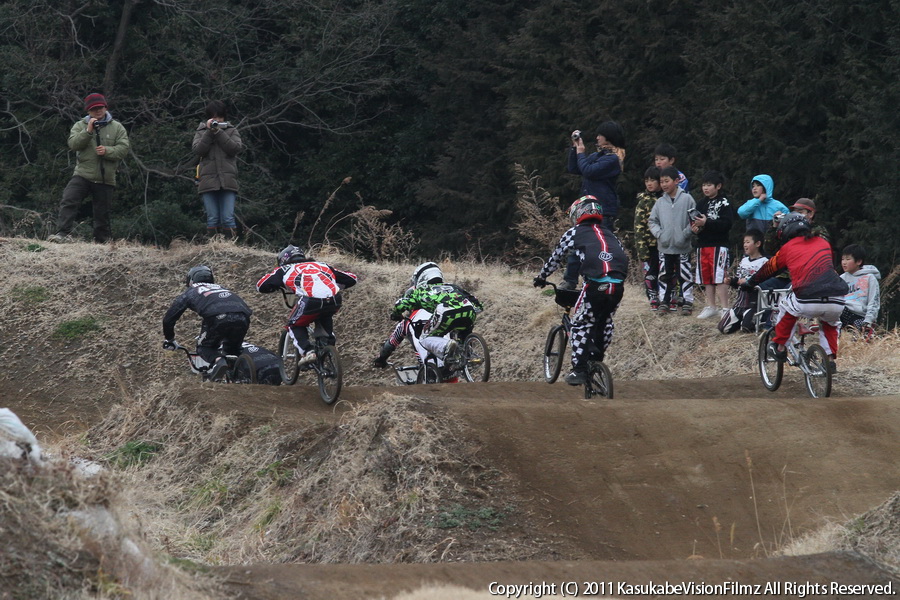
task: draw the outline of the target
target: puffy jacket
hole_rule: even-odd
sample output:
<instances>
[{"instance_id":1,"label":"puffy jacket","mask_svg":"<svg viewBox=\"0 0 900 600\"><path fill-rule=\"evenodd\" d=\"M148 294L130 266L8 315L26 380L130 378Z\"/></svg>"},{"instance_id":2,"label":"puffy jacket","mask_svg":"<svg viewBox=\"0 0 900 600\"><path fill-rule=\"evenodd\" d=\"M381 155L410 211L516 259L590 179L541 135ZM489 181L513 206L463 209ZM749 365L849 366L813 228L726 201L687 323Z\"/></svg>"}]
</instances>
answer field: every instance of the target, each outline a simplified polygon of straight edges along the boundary
<instances>
[{"instance_id":1,"label":"puffy jacket","mask_svg":"<svg viewBox=\"0 0 900 600\"><path fill-rule=\"evenodd\" d=\"M199 157L199 177L198 194L220 190L226 190L238 192L239 188L237 176L237 163L236 156L242 149L242 141L238 130L232 126L221 126L214 130L208 129L205 120L199 124L194 136L191 150Z\"/></svg>"},{"instance_id":2,"label":"puffy jacket","mask_svg":"<svg viewBox=\"0 0 900 600\"><path fill-rule=\"evenodd\" d=\"M755 228L764 233L771 225L775 212L786 214L791 211L781 202L773 198L774 182L770 175L761 174L754 177L751 181L751 188L754 181L759 182L764 188L766 192L766 198L762 200L755 198L750 199L737 209L738 215L747 221L746 231Z\"/></svg>"},{"instance_id":3,"label":"puffy jacket","mask_svg":"<svg viewBox=\"0 0 900 600\"><path fill-rule=\"evenodd\" d=\"M113 119L111 113L107 112L104 119L95 125L93 133L87 131L88 116L76 122L71 129L68 140L68 147L77 153L74 175L82 177L93 183L100 183L115 186L117 168L120 162L127 154L130 148L130 144L125 127L119 122ZM96 154L96 148L99 144L106 148L106 153L102 158Z\"/></svg>"},{"instance_id":4,"label":"puffy jacket","mask_svg":"<svg viewBox=\"0 0 900 600\"><path fill-rule=\"evenodd\" d=\"M637 202L634 214L634 231L635 249L639 260L647 260L650 256L650 248L657 248L657 241L655 236L651 232L649 228L649 219L652 209L656 202L659 196L651 192L645 191L637 194Z\"/></svg>"},{"instance_id":5,"label":"puffy jacket","mask_svg":"<svg viewBox=\"0 0 900 600\"><path fill-rule=\"evenodd\" d=\"M746 282L752 287L787 269L790 274L793 291L799 299L815 299L845 296L850 291L847 283L840 278L833 267L831 246L824 238L813 236L809 238L796 237L787 241L775 255Z\"/></svg>"},{"instance_id":6,"label":"puffy jacket","mask_svg":"<svg viewBox=\"0 0 900 600\"><path fill-rule=\"evenodd\" d=\"M611 221L618 214L619 206L619 200L616 191L617 178L621 172L621 164L619 156L611 150L605 149L591 154L577 153L575 148L569 148L567 167L568 172L582 176L582 182L581 191L582 195L593 195L598 199L603 209L603 215Z\"/></svg>"}]
</instances>

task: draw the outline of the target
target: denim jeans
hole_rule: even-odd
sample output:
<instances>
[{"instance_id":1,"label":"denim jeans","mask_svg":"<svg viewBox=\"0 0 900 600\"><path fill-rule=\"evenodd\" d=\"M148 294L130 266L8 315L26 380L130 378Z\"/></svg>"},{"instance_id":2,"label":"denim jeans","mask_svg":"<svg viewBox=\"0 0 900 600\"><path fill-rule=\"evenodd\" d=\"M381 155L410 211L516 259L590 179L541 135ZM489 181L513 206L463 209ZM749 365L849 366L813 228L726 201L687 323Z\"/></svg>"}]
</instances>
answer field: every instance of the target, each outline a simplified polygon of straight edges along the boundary
<instances>
[{"instance_id":1,"label":"denim jeans","mask_svg":"<svg viewBox=\"0 0 900 600\"><path fill-rule=\"evenodd\" d=\"M236 194L234 191L221 189L215 191L205 192L201 195L204 205L207 217L207 228L223 227L229 229L235 229L236 225L234 217Z\"/></svg>"}]
</instances>

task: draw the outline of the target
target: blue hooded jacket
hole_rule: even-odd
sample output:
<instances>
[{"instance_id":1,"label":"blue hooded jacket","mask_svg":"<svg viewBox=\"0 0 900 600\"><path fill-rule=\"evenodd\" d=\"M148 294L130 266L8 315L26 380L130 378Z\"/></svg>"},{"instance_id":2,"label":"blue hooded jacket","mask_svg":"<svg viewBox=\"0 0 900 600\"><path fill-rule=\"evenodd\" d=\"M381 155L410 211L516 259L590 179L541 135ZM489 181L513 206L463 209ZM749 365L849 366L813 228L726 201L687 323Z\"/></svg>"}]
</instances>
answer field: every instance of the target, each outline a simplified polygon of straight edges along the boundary
<instances>
[{"instance_id":1,"label":"blue hooded jacket","mask_svg":"<svg viewBox=\"0 0 900 600\"><path fill-rule=\"evenodd\" d=\"M760 174L752 178L751 183L756 182L761 183L766 192L766 198L762 201L757 198L753 198L744 203L737 211L739 216L747 221L746 230L757 229L764 233L771 225L775 212L786 214L791 211L781 202L773 197L774 181L769 175Z\"/></svg>"}]
</instances>

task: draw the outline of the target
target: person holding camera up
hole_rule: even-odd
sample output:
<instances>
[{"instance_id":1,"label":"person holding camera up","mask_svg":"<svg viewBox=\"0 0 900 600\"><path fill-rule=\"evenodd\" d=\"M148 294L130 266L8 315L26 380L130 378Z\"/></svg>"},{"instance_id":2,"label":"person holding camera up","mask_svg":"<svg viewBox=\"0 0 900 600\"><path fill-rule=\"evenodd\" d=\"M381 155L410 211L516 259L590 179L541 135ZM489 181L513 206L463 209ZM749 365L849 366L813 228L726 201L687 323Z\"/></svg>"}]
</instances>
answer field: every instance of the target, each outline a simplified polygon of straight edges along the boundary
<instances>
[{"instance_id":1,"label":"person holding camera up","mask_svg":"<svg viewBox=\"0 0 900 600\"><path fill-rule=\"evenodd\" d=\"M227 121L227 108L224 102L214 99L208 103L205 110L206 120L199 124L193 138L192 149L198 158L197 175L198 191L203 201L207 219L207 231L210 237L216 235L221 227L223 233L228 233L232 239L237 239L237 228L234 215L236 196L239 190L237 176L237 155L242 149L242 140L237 128Z\"/></svg>"},{"instance_id":2,"label":"person holding camera up","mask_svg":"<svg viewBox=\"0 0 900 600\"><path fill-rule=\"evenodd\" d=\"M607 121L600 124L596 133L597 152L587 154L581 131L576 130L571 133L572 144L568 152L567 163L567 172L582 175L581 196L592 196L597 199L603 208L605 221L612 231L619 207L619 200L616 193L617 179L623 168L625 155L625 136L623 128L615 121ZM563 282L559 286L563 289L575 290L578 281L579 263L573 252L568 258Z\"/></svg>"},{"instance_id":3,"label":"person holding camera up","mask_svg":"<svg viewBox=\"0 0 900 600\"><path fill-rule=\"evenodd\" d=\"M93 238L98 243L104 243L111 237L110 212L116 184L115 174L119 163L129 151L130 144L125 127L113 118L107 107L107 102L104 96L98 93L91 93L84 99L84 109L88 114L73 125L68 140L68 147L77 153L76 165L73 176L64 189L57 222L57 233L49 236L48 241L55 242L72 241L71 233L81 204L88 195L92 196L93 220Z\"/></svg>"}]
</instances>

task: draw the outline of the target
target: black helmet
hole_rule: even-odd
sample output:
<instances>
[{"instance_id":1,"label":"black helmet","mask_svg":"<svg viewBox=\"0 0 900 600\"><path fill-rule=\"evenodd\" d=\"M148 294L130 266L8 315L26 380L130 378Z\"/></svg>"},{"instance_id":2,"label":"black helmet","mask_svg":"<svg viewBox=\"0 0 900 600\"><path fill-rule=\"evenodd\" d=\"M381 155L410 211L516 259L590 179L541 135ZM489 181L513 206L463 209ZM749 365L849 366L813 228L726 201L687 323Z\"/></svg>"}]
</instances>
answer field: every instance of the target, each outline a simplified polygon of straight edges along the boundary
<instances>
[{"instance_id":1,"label":"black helmet","mask_svg":"<svg viewBox=\"0 0 900 600\"><path fill-rule=\"evenodd\" d=\"M185 278L185 285L189 286L196 283L215 283L213 273L210 267L203 265L199 265L191 268L188 272Z\"/></svg>"},{"instance_id":2,"label":"black helmet","mask_svg":"<svg viewBox=\"0 0 900 600\"><path fill-rule=\"evenodd\" d=\"M577 207L575 213L575 223L580 224L589 220L602 221L603 217L602 205L595 199L581 202Z\"/></svg>"},{"instance_id":3,"label":"black helmet","mask_svg":"<svg viewBox=\"0 0 900 600\"><path fill-rule=\"evenodd\" d=\"M776 237L782 244L796 237L808 235L811 231L811 224L807 217L799 213L791 213L781 219L776 232Z\"/></svg>"},{"instance_id":4,"label":"black helmet","mask_svg":"<svg viewBox=\"0 0 900 600\"><path fill-rule=\"evenodd\" d=\"M303 262L307 260L305 253L299 248L293 245L289 245L278 253L277 257L278 265L283 266L294 263Z\"/></svg>"}]
</instances>

